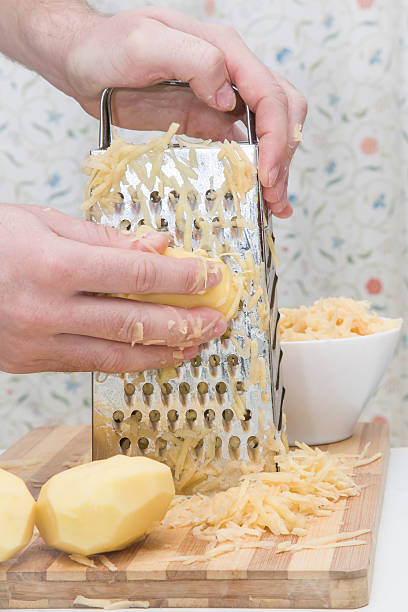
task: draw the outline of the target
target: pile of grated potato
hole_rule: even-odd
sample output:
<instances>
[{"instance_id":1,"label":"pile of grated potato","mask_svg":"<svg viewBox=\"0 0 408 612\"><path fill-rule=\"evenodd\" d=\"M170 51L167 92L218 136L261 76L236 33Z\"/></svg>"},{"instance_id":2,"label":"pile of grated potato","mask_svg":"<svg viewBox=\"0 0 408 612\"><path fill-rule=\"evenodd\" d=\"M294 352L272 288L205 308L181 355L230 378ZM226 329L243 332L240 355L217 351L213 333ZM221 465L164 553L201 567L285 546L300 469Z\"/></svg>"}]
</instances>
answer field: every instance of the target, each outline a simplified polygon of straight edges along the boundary
<instances>
[{"instance_id":1,"label":"pile of grated potato","mask_svg":"<svg viewBox=\"0 0 408 612\"><path fill-rule=\"evenodd\" d=\"M337 338L344 338L374 334L399 327L403 319L382 318L376 313L370 310L370 303L366 301L357 301L351 298L339 297L330 297L315 301L313 305L296 308L280 308L279 328L281 341L289 342L296 341L319 340Z\"/></svg>"},{"instance_id":2,"label":"pile of grated potato","mask_svg":"<svg viewBox=\"0 0 408 612\"><path fill-rule=\"evenodd\" d=\"M312 519L330 516L336 509L338 500L360 495L361 488L353 479L355 470L380 458L381 452L366 458L366 449L359 455L335 454L297 442L296 448L278 456L280 472L253 472L242 476L238 485L208 496L201 494L190 496L176 496L163 522L163 526L172 528L191 527L196 538L210 542L213 546L201 557L202 561L240 548L266 548L281 552L306 548L324 548L367 544L364 540L355 539L369 530L333 534L322 538L277 543L275 538L266 539L262 536L306 536ZM196 556L184 556L176 559L187 563L201 560Z\"/></svg>"}]
</instances>

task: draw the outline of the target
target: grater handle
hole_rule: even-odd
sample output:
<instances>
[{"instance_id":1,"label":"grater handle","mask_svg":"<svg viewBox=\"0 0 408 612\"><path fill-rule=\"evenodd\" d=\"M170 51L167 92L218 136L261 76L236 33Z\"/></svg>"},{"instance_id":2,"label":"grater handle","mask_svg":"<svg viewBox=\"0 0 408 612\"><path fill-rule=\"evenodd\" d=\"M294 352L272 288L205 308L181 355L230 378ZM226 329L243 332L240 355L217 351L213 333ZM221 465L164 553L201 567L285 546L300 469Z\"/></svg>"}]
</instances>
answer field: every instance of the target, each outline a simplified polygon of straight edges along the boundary
<instances>
[{"instance_id":1,"label":"grater handle","mask_svg":"<svg viewBox=\"0 0 408 612\"><path fill-rule=\"evenodd\" d=\"M99 149L105 150L110 146L112 137L111 128L112 123L111 106L111 99L114 88L105 88L101 94L100 103L100 115L99 138ZM257 138L255 128L255 116L246 103L242 99L236 86L232 83L232 88L241 100L245 107L248 144L252 145L257 144ZM169 86L174 86L186 88L189 88L189 83L176 80L169 80L161 82L160 85Z\"/></svg>"}]
</instances>

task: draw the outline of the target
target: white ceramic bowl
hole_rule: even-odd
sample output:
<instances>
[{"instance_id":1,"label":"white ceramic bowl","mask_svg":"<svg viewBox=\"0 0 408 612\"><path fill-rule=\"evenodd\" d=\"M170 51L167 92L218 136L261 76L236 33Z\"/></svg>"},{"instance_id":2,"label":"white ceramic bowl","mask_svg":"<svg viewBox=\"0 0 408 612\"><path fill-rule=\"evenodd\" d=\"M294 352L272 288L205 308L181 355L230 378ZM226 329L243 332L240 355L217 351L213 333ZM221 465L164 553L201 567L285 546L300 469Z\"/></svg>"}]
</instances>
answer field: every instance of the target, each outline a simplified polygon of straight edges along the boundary
<instances>
[{"instance_id":1,"label":"white ceramic bowl","mask_svg":"<svg viewBox=\"0 0 408 612\"><path fill-rule=\"evenodd\" d=\"M284 407L287 417L287 431L290 445L296 440L312 444L322 444L336 442L351 436L356 423L365 404L375 392L389 364L397 343L401 327L366 336L336 339L285 342L281 342L283 353L281 365L283 383L286 389Z\"/></svg>"}]
</instances>

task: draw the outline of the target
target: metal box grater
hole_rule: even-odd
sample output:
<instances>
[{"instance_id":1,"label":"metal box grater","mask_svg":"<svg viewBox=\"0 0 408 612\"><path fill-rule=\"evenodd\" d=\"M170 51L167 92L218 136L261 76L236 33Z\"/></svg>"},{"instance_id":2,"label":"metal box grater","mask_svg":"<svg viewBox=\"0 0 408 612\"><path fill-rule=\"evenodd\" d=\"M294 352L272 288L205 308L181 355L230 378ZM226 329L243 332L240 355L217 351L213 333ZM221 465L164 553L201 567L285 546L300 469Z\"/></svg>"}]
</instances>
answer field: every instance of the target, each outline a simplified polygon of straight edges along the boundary
<instances>
[{"instance_id":1,"label":"metal box grater","mask_svg":"<svg viewBox=\"0 0 408 612\"><path fill-rule=\"evenodd\" d=\"M146 371L141 374L93 374L93 459L103 459L118 453L153 456L160 459L163 445L162 432L176 431L186 425L193 430L204 425L216 432L217 457L250 460L256 456L258 444L258 429L261 413L266 422L274 422L278 439L282 429L282 408L284 393L279 374L282 355L279 342L277 296L276 289L277 277L272 254L265 238L268 230L273 237L271 214L264 210L259 182L255 184L241 205L242 216L251 222L251 227L216 229L212 230L213 255L217 244L228 244L228 249L243 255L250 249L256 265L265 266L266 291L260 301L268 300L270 309L269 330L265 332L258 328L258 316L256 308L248 313L245 303L241 305L238 315L222 338L207 343L198 357L184 363L173 372L173 376L164 382L158 382L159 371ZM223 167L217 156L220 147L208 146L196 149L198 178L190 180L198 194L193 207L193 218L208 217L212 207L212 195L224 182ZM135 229L143 216L139 205L132 200L129 187L137 188L138 180L136 174L128 167L121 183L122 202L111 215L102 214L99 222L116 227ZM145 196L153 226L157 229L165 228L174 238L176 247L183 243L176 226L174 200L170 187L165 187L163 199L143 185L142 190ZM251 359L244 350L238 351L230 336L231 329L245 332L235 340L243 347L249 345L244 336L250 340L256 339L258 357L265 359L267 394L263 393L259 383L247 386ZM111 88L102 93L101 102L100 149L92 153L101 154L111 143ZM246 106L248 144L240 144L250 161L257 167L257 149L253 114ZM239 420L232 409L238 393L246 409L245 420ZM232 220L235 209L228 192L224 201L224 218ZM178 172L170 155L165 156L164 170L168 176L177 176ZM188 149L175 145L173 149L176 158L189 164ZM196 450L197 461L204 460L207 442L205 438ZM200 231L192 225L193 249L199 247ZM225 261L235 270L240 269L232 257L226 257ZM168 81L165 85L187 85L174 81Z\"/></svg>"}]
</instances>

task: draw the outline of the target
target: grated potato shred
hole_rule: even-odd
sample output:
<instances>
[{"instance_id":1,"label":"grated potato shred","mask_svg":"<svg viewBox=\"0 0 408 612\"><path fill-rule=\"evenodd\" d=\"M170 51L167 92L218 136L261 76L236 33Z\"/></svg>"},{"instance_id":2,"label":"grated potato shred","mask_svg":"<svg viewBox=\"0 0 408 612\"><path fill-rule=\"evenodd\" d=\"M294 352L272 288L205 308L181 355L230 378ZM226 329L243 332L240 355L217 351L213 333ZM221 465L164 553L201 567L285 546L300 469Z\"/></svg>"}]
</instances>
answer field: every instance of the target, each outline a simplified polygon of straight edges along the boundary
<instances>
[{"instance_id":1,"label":"grated potato shred","mask_svg":"<svg viewBox=\"0 0 408 612\"><path fill-rule=\"evenodd\" d=\"M281 341L289 342L294 341L320 340L334 338L344 338L368 335L396 328L401 325L402 319L383 318L374 312L370 310L370 303L366 301L357 301L351 298L339 297L328 297L330 298L316 300L312 306L301 306L297 308L280 308L279 328Z\"/></svg>"},{"instance_id":2,"label":"grated potato shred","mask_svg":"<svg viewBox=\"0 0 408 612\"><path fill-rule=\"evenodd\" d=\"M259 471L253 471L242 475L238 485L211 495L176 496L163 522L163 526L171 528L191 527L194 537L208 542L212 545L203 558L207 559L242 548L271 548L278 552L315 548L364 544L357 537L364 534L367 530L357 532L330 534L321 538L303 540L313 519L330 516L337 508L336 504L339 500L360 495L361 487L352 479L356 469L380 458L382 453L377 453L370 458L358 455L333 454L318 448L312 448L303 443L297 443L295 449L279 456L280 472ZM265 535L272 536L299 536L299 542L282 542L278 545L275 539L265 539ZM179 559L186 563L199 559L191 557Z\"/></svg>"}]
</instances>

